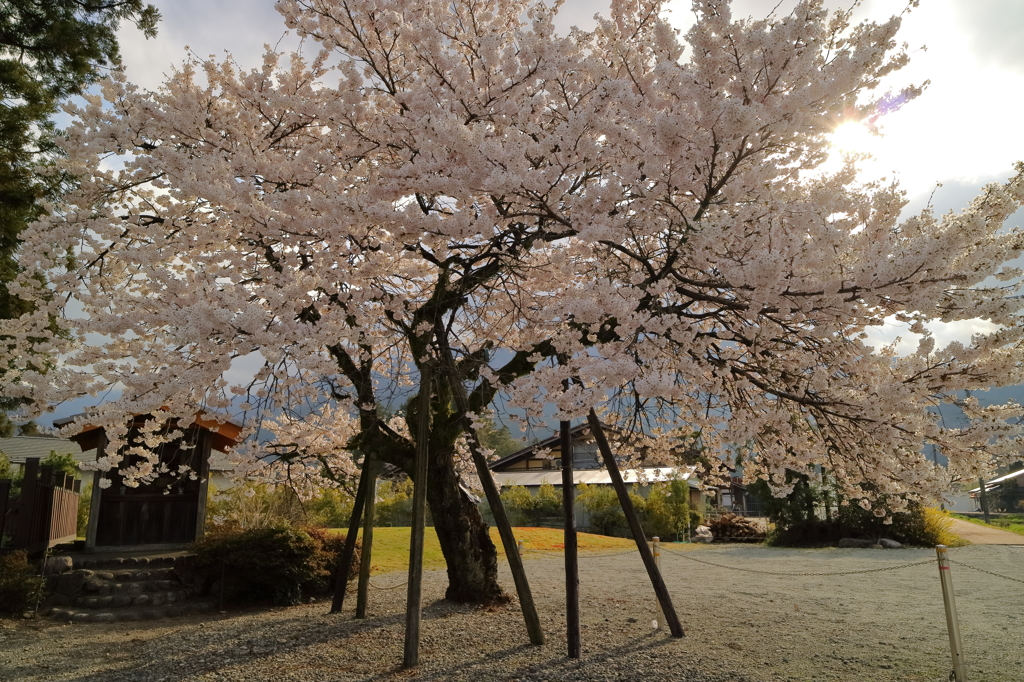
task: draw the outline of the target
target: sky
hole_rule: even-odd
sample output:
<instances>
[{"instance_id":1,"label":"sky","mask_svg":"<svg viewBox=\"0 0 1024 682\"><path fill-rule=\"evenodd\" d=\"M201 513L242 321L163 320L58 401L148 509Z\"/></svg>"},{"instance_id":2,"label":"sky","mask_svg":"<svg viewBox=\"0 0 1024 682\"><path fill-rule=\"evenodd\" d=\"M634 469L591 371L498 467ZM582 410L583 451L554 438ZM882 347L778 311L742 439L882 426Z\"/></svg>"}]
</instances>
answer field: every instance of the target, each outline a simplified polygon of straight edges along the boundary
<instances>
[{"instance_id":1,"label":"sky","mask_svg":"<svg viewBox=\"0 0 1024 682\"><path fill-rule=\"evenodd\" d=\"M910 65L890 78L883 87L898 91L907 85L931 81L922 96L879 120L882 137L869 138L859 149L875 156L863 164L866 176L897 178L911 200L907 211L917 211L930 201L938 212L964 208L984 184L1009 178L1015 161L1024 159L1024 135L1020 129L1024 107L1024 45L1019 28L1024 25L1024 2L1017 0L923 0L905 15L901 37L912 55ZM256 67L267 44L287 50L299 45L296 36L288 34L271 0L151 0L163 13L156 39L145 40L133 26L122 27L119 37L129 80L147 89L157 89L174 66L183 62L188 50L201 56L223 57L228 51L242 68ZM607 2L566 0L556 23L562 33L575 24L583 29L593 26L593 13L606 10ZM733 0L733 16L762 18L778 5L777 13L785 13L797 3L793 0ZM856 10L854 18L882 20L905 6L903 0L865 0ZM989 328L982 320L935 328L938 346ZM668 3L669 21L684 31L694 22L689 0L673 0ZM902 335L907 352L917 345L911 335L893 326L878 331L872 338L878 344ZM825 0L829 8L847 7L853 0ZM1010 224L1024 224L1024 215L1018 212Z\"/></svg>"},{"instance_id":2,"label":"sky","mask_svg":"<svg viewBox=\"0 0 1024 682\"><path fill-rule=\"evenodd\" d=\"M1024 26L1024 2L1009 0L923 0L905 16L901 36L912 54L911 63L886 84L895 91L910 83L931 82L921 97L879 121L885 137L873 140L869 150L877 159L864 169L878 176L898 177L916 208L924 205L939 182L933 203L941 211L964 206L984 183L1008 178L1015 160L1024 160L1024 135L1020 132L1024 95L1024 44L1018 27ZM145 88L158 88L173 65L183 62L186 45L197 55L222 57L227 50L241 67L256 67L266 44L288 48L297 45L296 36L288 34L271 0L151 0L163 13L157 39L145 40L132 26L121 30L120 39L129 79ZM573 25L591 28L594 13L606 9L607 3L584 0L565 0L557 24L563 32ZM779 14L795 5L794 0L734 0L733 17L763 17L779 3ZM854 18L882 20L904 6L903 0L864 0ZM689 0L673 0L667 4L669 20L683 31L693 23ZM846 7L853 0L827 0L828 7Z\"/></svg>"}]
</instances>

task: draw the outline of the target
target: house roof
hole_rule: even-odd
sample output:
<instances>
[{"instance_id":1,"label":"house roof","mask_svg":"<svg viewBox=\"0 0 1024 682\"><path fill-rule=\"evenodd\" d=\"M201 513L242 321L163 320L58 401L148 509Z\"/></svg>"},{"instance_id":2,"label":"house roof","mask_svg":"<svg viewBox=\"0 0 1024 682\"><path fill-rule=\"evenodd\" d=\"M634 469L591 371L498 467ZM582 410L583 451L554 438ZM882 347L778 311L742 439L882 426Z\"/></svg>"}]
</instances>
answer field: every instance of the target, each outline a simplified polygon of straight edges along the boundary
<instances>
[{"instance_id":1,"label":"house roof","mask_svg":"<svg viewBox=\"0 0 1024 682\"><path fill-rule=\"evenodd\" d=\"M692 468L668 467L647 467L639 470L628 469L621 472L624 483L636 483L640 477L639 472L643 471L643 478L652 482L659 482L678 478L687 481L691 489L700 487ZM493 472L494 479L501 485L539 486L545 484L560 486L562 482L560 470ZM573 476L574 485L587 484L611 484L611 477L607 469L575 470Z\"/></svg>"},{"instance_id":2,"label":"house roof","mask_svg":"<svg viewBox=\"0 0 1024 682\"><path fill-rule=\"evenodd\" d=\"M489 467L495 471L508 466L522 460L531 458L537 449L546 449L558 447L560 444L560 434L556 432L553 436L527 446L492 463ZM570 436L575 439L576 437L585 433L590 434L589 423L582 423L570 429ZM615 430L614 428L607 425L603 425L605 430Z\"/></svg>"},{"instance_id":3,"label":"house roof","mask_svg":"<svg viewBox=\"0 0 1024 682\"><path fill-rule=\"evenodd\" d=\"M196 413L195 424L211 433L212 448L219 451L223 452L239 442L242 427L217 415L209 415L201 411ZM86 423L78 434L71 437L76 442L84 449L98 449L104 428ZM89 415L84 413L53 421L54 426L60 428Z\"/></svg>"},{"instance_id":4,"label":"house roof","mask_svg":"<svg viewBox=\"0 0 1024 682\"><path fill-rule=\"evenodd\" d=\"M52 451L71 454L77 463L95 461L95 450L83 450L77 443L67 439L43 436L16 436L16 437L0 439L0 452L3 452L12 463L23 464L27 458L45 459Z\"/></svg>"},{"instance_id":5,"label":"house roof","mask_svg":"<svg viewBox=\"0 0 1024 682\"><path fill-rule=\"evenodd\" d=\"M1013 479L1019 479L1024 476L1024 469L1022 469L991 480L986 483L986 491L993 488L1006 481ZM971 493L978 493L980 490L980 486L968 491Z\"/></svg>"}]
</instances>

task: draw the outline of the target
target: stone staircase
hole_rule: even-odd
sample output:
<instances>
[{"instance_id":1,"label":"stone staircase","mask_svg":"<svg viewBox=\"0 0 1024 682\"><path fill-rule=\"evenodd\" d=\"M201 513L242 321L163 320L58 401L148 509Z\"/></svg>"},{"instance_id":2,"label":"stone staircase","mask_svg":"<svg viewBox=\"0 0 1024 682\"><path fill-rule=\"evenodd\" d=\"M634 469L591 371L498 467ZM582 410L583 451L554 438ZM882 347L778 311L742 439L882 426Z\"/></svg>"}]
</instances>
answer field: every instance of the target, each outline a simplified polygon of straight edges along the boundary
<instances>
[{"instance_id":1,"label":"stone staircase","mask_svg":"<svg viewBox=\"0 0 1024 682\"><path fill-rule=\"evenodd\" d=\"M113 622L150 620L203 613L216 607L215 601L196 599L195 591L184 578L191 574L188 569L189 555L173 556L115 557L94 558L87 557L73 557L70 570L49 577L48 589L49 593L41 611L53 619L75 622Z\"/></svg>"}]
</instances>

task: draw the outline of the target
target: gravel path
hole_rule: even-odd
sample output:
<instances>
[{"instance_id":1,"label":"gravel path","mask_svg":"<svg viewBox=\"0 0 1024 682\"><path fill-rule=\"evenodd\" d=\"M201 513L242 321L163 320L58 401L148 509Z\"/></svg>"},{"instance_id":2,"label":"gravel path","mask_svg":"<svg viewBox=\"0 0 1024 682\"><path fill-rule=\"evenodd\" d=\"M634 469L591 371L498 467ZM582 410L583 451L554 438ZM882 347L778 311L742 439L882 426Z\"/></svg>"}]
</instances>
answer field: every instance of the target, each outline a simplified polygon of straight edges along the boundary
<instances>
[{"instance_id":1,"label":"gravel path","mask_svg":"<svg viewBox=\"0 0 1024 682\"><path fill-rule=\"evenodd\" d=\"M122 624L71 625L46 621L0 621L0 680L24 682L188 682L203 680L268 682L338 680L674 680L694 682L775 682L786 680L898 682L945 682L951 667L934 551L917 549L891 550L849 549L790 550L738 545L694 548L668 545L661 564L687 636L679 640L651 628L655 602L637 553L580 557L583 658L570 661L565 655L564 587L561 555L530 556L526 564L549 643L539 648L528 644L517 605L482 611L444 603L445 573L438 570L425 575L421 667L414 672L401 670L405 589L371 590L370 619L352 620L353 598L341 617L327 615L325 604L144 623L129 628ZM1024 579L1024 547L974 546L950 550L970 680L1020 682L1024 663L1020 586ZM379 588L404 582L403 574L375 576ZM708 563L765 572L747 572L712 566ZM847 576L819 574L858 571ZM513 590L505 566L506 589Z\"/></svg>"},{"instance_id":2,"label":"gravel path","mask_svg":"<svg viewBox=\"0 0 1024 682\"><path fill-rule=\"evenodd\" d=\"M983 526L960 519L952 518L951 531L957 535L975 545L1024 545L1024 536L1001 529Z\"/></svg>"}]
</instances>

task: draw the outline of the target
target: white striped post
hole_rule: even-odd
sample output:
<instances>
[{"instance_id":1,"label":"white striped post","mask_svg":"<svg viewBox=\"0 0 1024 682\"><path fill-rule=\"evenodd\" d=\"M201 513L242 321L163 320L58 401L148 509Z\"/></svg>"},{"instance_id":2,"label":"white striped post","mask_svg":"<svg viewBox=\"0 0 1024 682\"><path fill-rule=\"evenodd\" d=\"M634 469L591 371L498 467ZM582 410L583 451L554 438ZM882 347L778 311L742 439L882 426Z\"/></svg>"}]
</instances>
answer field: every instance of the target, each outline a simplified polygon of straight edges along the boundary
<instances>
[{"instance_id":1,"label":"white striped post","mask_svg":"<svg viewBox=\"0 0 1024 682\"><path fill-rule=\"evenodd\" d=\"M936 549L949 639L953 666L953 671L955 682L966 682L967 678L962 645L958 622L947 546L937 544Z\"/></svg>"}]
</instances>

